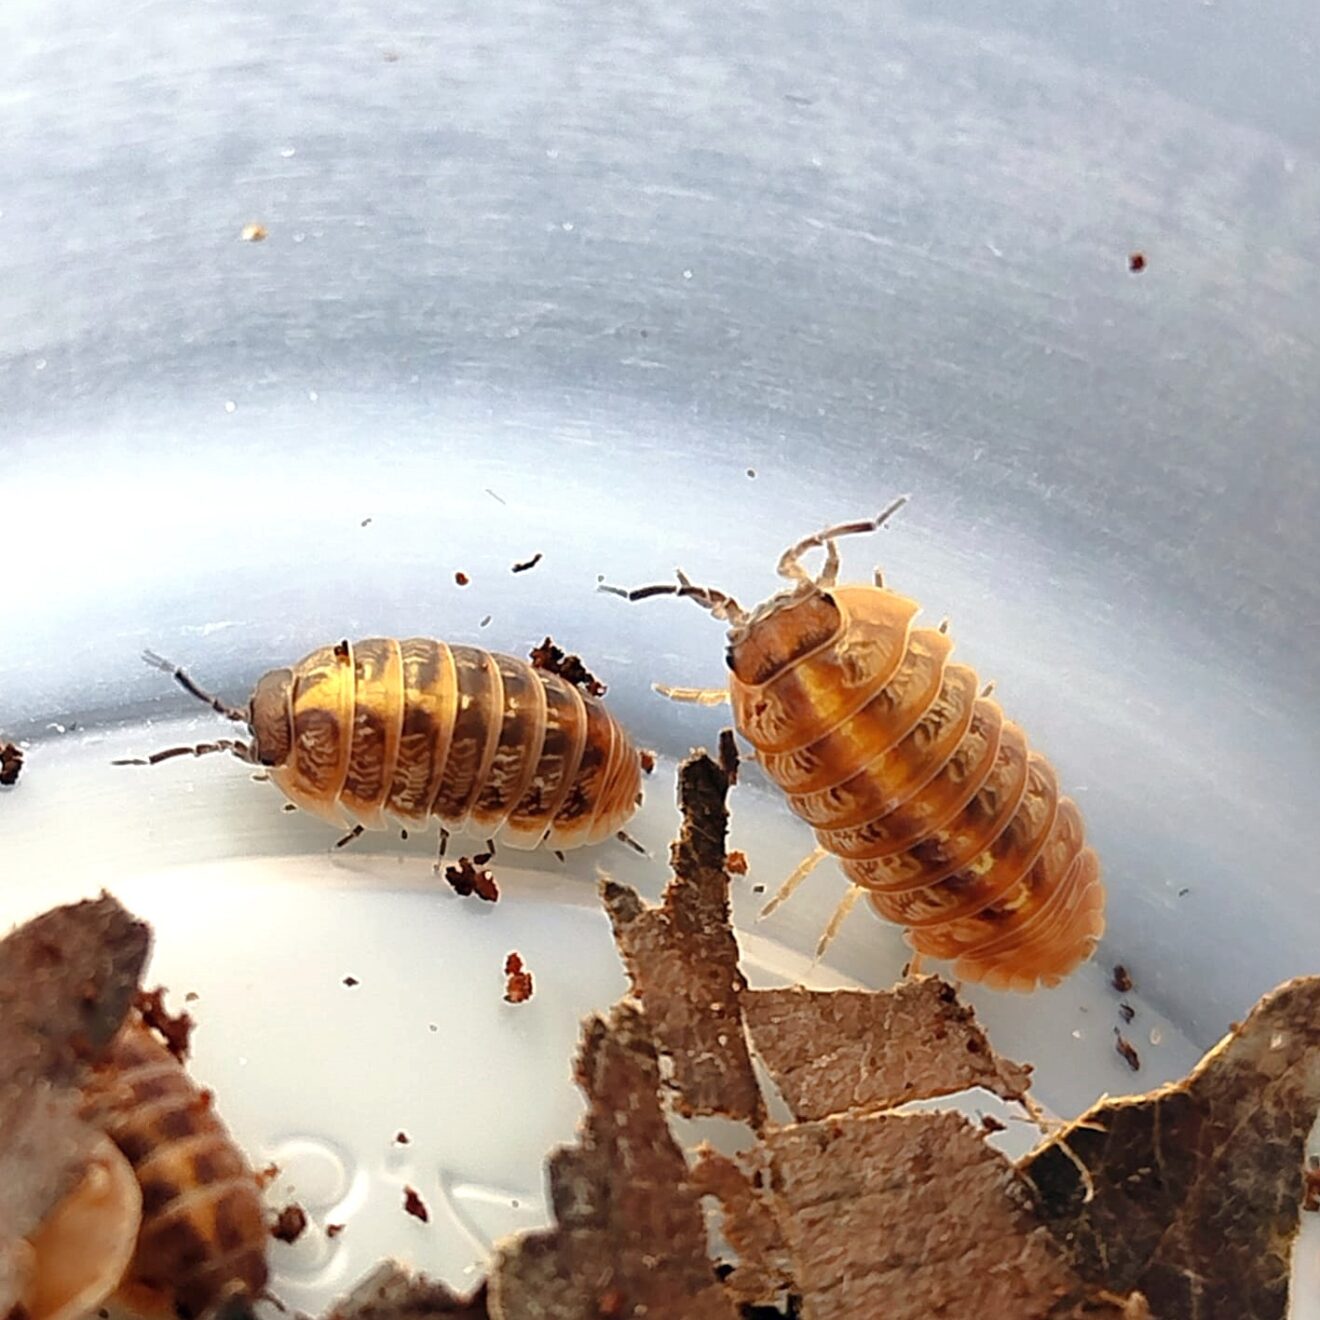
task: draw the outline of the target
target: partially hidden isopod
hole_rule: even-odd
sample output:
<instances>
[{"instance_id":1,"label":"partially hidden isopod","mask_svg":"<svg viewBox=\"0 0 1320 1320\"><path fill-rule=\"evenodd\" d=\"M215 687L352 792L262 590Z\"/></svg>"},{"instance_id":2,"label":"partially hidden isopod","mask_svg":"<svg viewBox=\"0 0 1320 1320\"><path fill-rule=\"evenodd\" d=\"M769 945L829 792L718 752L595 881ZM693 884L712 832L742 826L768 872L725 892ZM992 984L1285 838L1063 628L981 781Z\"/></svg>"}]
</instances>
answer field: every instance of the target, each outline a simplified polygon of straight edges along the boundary
<instances>
[{"instance_id":1,"label":"partially hidden isopod","mask_svg":"<svg viewBox=\"0 0 1320 1320\"><path fill-rule=\"evenodd\" d=\"M134 1010L85 1085L85 1115L106 1133L81 1179L25 1244L23 1307L32 1320L79 1320L110 1299L147 1320L184 1320L202 1315L228 1299L255 1300L266 1287L269 1230L257 1177L212 1108L210 1100Z\"/></svg>"},{"instance_id":2,"label":"partially hidden isopod","mask_svg":"<svg viewBox=\"0 0 1320 1320\"><path fill-rule=\"evenodd\" d=\"M900 498L875 519L830 527L785 551L777 570L794 585L750 611L722 592L694 585L680 571L677 583L613 592L635 600L666 593L692 599L728 624L729 689L657 688L674 699L712 705L731 700L736 728L751 744L766 774L786 794L792 810L812 826L819 846L790 877L767 912L784 900L819 861L833 854L853 884L821 944L831 937L856 898L865 892L879 915L906 928L907 943L919 954L953 961L956 975L997 988L1025 991L1055 985L1091 955L1104 929L1104 896L1096 855L1086 844L1076 803L1060 794L1054 772L991 698L970 668L949 662L952 643L944 628L915 628L919 604L886 588L878 571L873 585L838 584L838 537L876 530L906 501ZM812 578L800 558L815 547L827 551L822 571Z\"/></svg>"},{"instance_id":3,"label":"partially hidden isopod","mask_svg":"<svg viewBox=\"0 0 1320 1320\"><path fill-rule=\"evenodd\" d=\"M558 677L510 656L424 638L376 638L321 647L290 667L270 671L259 680L246 709L234 708L198 688L183 671L149 653L145 657L222 715L249 726L251 741L224 739L118 764L153 764L174 756L226 751L265 769L290 802L337 825L382 830L390 817L407 827L435 816L444 831L469 829L516 849L571 849L617 835L640 803L640 757L626 731L599 699Z\"/></svg>"},{"instance_id":4,"label":"partially hidden isopod","mask_svg":"<svg viewBox=\"0 0 1320 1320\"><path fill-rule=\"evenodd\" d=\"M89 1110L132 1167L141 1190L143 1215L134 1256L117 1295L128 1308L145 1317L198 1317L230 1297L256 1299L266 1287L269 1229L257 1176L213 1108L210 1094L198 1087L181 1064L134 1011L130 1016L86 1087Z\"/></svg>"}]
</instances>

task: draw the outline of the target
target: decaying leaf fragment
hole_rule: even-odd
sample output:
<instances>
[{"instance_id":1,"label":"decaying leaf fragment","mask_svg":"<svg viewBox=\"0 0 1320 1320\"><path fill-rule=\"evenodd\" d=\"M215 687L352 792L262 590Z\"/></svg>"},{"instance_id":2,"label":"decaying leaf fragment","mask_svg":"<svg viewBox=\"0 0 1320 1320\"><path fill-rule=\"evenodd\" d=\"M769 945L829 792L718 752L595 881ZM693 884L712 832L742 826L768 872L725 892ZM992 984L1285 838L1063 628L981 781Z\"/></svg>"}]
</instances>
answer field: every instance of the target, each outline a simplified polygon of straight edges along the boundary
<instances>
[{"instance_id":1,"label":"decaying leaf fragment","mask_svg":"<svg viewBox=\"0 0 1320 1320\"><path fill-rule=\"evenodd\" d=\"M891 1108L916 1099L937 1097L979 1086L1009 1101L1023 1098L1030 1082L1030 1067L998 1057L991 1048L970 1007L959 999L953 986L937 977L925 976L904 980L888 991L812 991L800 987L747 991L742 998L744 1016L753 1044L798 1120L811 1120L842 1112L864 1112Z\"/></svg>"},{"instance_id":2,"label":"decaying leaf fragment","mask_svg":"<svg viewBox=\"0 0 1320 1320\"><path fill-rule=\"evenodd\" d=\"M691 1181L701 1194L716 1197L722 1210L722 1234L739 1259L722 1281L732 1297L742 1305L771 1305L793 1290L792 1267L786 1243L772 1207L768 1190L768 1166L759 1147L736 1160L703 1145L691 1170Z\"/></svg>"},{"instance_id":3,"label":"decaying leaf fragment","mask_svg":"<svg viewBox=\"0 0 1320 1320\"><path fill-rule=\"evenodd\" d=\"M1187 1078L1146 1095L1102 1102L1026 1157L1020 1167L1038 1190L1038 1208L1084 1277L1115 1290L1140 1288L1159 1317L1284 1317L1287 1313L1291 1251L1303 1189L1305 1144L1320 1105L1320 976L1292 980L1261 1000L1247 1019L1207 1054ZM1090 1201L1078 1161L1089 1171Z\"/></svg>"},{"instance_id":4,"label":"decaying leaf fragment","mask_svg":"<svg viewBox=\"0 0 1320 1320\"><path fill-rule=\"evenodd\" d=\"M688 758L678 770L678 798L684 824L670 852L673 875L659 908L648 908L631 888L606 880L601 890L635 994L640 998L659 1050L672 1060L676 1109L686 1116L717 1114L756 1122L762 1114L762 1099L745 1043L738 1004L746 986L729 917L729 881L725 866L729 774L703 751Z\"/></svg>"},{"instance_id":5,"label":"decaying leaf fragment","mask_svg":"<svg viewBox=\"0 0 1320 1320\"><path fill-rule=\"evenodd\" d=\"M467 1297L457 1295L441 1283L429 1279L424 1275L413 1275L394 1261L384 1261L360 1282L344 1297L335 1302L327 1313L325 1320L427 1320L431 1317L447 1317L451 1320L488 1320L486 1284L480 1285L476 1291Z\"/></svg>"},{"instance_id":6,"label":"decaying leaf fragment","mask_svg":"<svg viewBox=\"0 0 1320 1320\"><path fill-rule=\"evenodd\" d=\"M498 1320L599 1320L602 1313L625 1320L646 1316L693 1320L734 1320L735 1312L719 1286L706 1255L706 1232L697 1191L689 1184L684 1156L673 1140L659 1098L659 1063L645 1023L634 1005L617 1004L608 1022L593 1017L586 1025L576 1076L590 1103L577 1146L557 1150L549 1160L549 1180L556 1227L514 1238L498 1246L490 1280L490 1312Z\"/></svg>"},{"instance_id":7,"label":"decaying leaf fragment","mask_svg":"<svg viewBox=\"0 0 1320 1320\"><path fill-rule=\"evenodd\" d=\"M888 1113L838 1116L772 1131L765 1137L779 1219L787 1239L806 1320L928 1320L932 1317L1011 1317L1015 1320L1045 1320L1080 1298L1083 1289L1050 1233L1034 1221L1026 1188L1013 1167L964 1117L950 1112Z\"/></svg>"},{"instance_id":8,"label":"decaying leaf fragment","mask_svg":"<svg viewBox=\"0 0 1320 1320\"><path fill-rule=\"evenodd\" d=\"M149 931L106 894L99 899L52 909L15 930L0 943L0 1189L0 1314L7 1314L19 1289L10 1248L29 1235L76 1183L101 1136L78 1115L82 1077L116 1033L132 1001L149 947Z\"/></svg>"}]
</instances>

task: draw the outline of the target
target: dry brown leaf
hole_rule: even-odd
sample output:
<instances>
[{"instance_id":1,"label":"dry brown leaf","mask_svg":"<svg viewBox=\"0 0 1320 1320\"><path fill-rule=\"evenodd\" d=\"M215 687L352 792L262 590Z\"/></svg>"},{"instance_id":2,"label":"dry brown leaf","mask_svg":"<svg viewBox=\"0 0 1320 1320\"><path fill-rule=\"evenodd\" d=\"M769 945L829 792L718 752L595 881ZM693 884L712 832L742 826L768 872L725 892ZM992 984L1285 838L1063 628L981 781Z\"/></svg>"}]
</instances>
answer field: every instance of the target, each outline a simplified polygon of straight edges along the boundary
<instances>
[{"instance_id":1,"label":"dry brown leaf","mask_svg":"<svg viewBox=\"0 0 1320 1320\"><path fill-rule=\"evenodd\" d=\"M429 1279L424 1275L413 1275L394 1261L384 1261L360 1282L344 1297L335 1302L327 1313L325 1320L427 1320L431 1317L442 1316L455 1320L487 1320L486 1286L483 1282L471 1296L461 1297L442 1284Z\"/></svg>"},{"instance_id":2,"label":"dry brown leaf","mask_svg":"<svg viewBox=\"0 0 1320 1320\"><path fill-rule=\"evenodd\" d=\"M933 1316L1043 1320L1083 1291L1052 1236L1032 1219L1028 1192L1011 1164L960 1115L946 1112L890 1113L835 1117L769 1132L764 1141L771 1161L777 1213L787 1238L805 1320L927 1320Z\"/></svg>"},{"instance_id":3,"label":"dry brown leaf","mask_svg":"<svg viewBox=\"0 0 1320 1320\"><path fill-rule=\"evenodd\" d=\"M953 986L937 977L917 977L901 982L889 991L811 991L799 987L745 992L742 999L744 1016L754 1047L779 1087L789 1108L799 1120L819 1119L834 1113L885 1110L915 1099L940 1096L979 1086L1007 1100L1021 1099L1029 1086L1031 1067L997 1057L976 1021L973 1010L959 1000Z\"/></svg>"},{"instance_id":4,"label":"dry brown leaf","mask_svg":"<svg viewBox=\"0 0 1320 1320\"><path fill-rule=\"evenodd\" d=\"M722 1115L759 1122L763 1101L746 1046L738 1005L747 985L740 970L737 941L731 929L725 856L728 774L702 751L680 765L677 792L684 825L670 853L673 876L659 908L646 907L633 889L606 879L601 891L635 993L641 1001L660 1051L672 1059L676 1109L685 1116Z\"/></svg>"},{"instance_id":5,"label":"dry brown leaf","mask_svg":"<svg viewBox=\"0 0 1320 1320\"><path fill-rule=\"evenodd\" d=\"M721 1282L740 1305L771 1304L792 1289L791 1264L783 1236L764 1187L768 1187L768 1168L759 1147L735 1161L706 1145L700 1146L690 1176L699 1193L717 1198L723 1211L722 1233L738 1257L737 1264Z\"/></svg>"},{"instance_id":6,"label":"dry brown leaf","mask_svg":"<svg viewBox=\"0 0 1320 1320\"><path fill-rule=\"evenodd\" d=\"M1320 976L1290 981L1260 1001L1246 1020L1210 1051L1185 1080L1147 1095L1102 1102L1026 1157L1020 1166L1039 1191L1039 1213L1069 1250L1079 1272L1089 1280L1115 1290L1141 1289L1157 1316L1192 1320L1224 1316L1270 1320L1287 1314L1291 1247L1298 1228L1306 1140L1320 1106ZM1064 1144L1089 1172L1090 1201L1083 1177Z\"/></svg>"},{"instance_id":7,"label":"dry brown leaf","mask_svg":"<svg viewBox=\"0 0 1320 1320\"><path fill-rule=\"evenodd\" d=\"M706 1255L706 1231L698 1193L688 1182L686 1162L671 1135L659 1098L659 1063L640 1011L626 1003L615 1006L608 1023L596 1017L587 1022L576 1074L590 1105L576 1146L557 1150L549 1160L549 1180L556 1227L509 1240L498 1246L490 1280L490 1311L497 1320L599 1320L602 1309L622 1320L645 1316L692 1320L734 1320L735 1313L717 1281Z\"/></svg>"}]
</instances>

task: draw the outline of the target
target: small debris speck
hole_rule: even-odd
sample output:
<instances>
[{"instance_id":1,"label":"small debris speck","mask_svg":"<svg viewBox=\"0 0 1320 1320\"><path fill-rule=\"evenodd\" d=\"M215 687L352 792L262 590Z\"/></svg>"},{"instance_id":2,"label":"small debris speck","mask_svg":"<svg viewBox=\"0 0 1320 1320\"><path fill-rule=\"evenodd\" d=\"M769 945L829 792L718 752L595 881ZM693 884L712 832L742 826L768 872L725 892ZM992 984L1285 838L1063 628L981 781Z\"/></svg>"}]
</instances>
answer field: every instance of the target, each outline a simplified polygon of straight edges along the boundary
<instances>
[{"instance_id":1,"label":"small debris speck","mask_svg":"<svg viewBox=\"0 0 1320 1320\"><path fill-rule=\"evenodd\" d=\"M365 528L371 524L373 520L371 517L367 517L362 519L360 525L363 528Z\"/></svg>"},{"instance_id":2,"label":"small debris speck","mask_svg":"<svg viewBox=\"0 0 1320 1320\"><path fill-rule=\"evenodd\" d=\"M328 1223L325 1228L325 1237L332 1240L338 1237L340 1233L344 1230L345 1225L342 1223Z\"/></svg>"},{"instance_id":3,"label":"small debris speck","mask_svg":"<svg viewBox=\"0 0 1320 1320\"><path fill-rule=\"evenodd\" d=\"M1139 273L1145 269L1147 263L1144 253L1140 251L1135 251L1129 254L1128 263L1128 268L1131 273Z\"/></svg>"},{"instance_id":4,"label":"small debris speck","mask_svg":"<svg viewBox=\"0 0 1320 1320\"><path fill-rule=\"evenodd\" d=\"M457 862L447 865L444 870L444 878L460 897L474 895L486 902L497 902L499 897L498 885L490 871L478 866L474 858L460 857Z\"/></svg>"},{"instance_id":5,"label":"small debris speck","mask_svg":"<svg viewBox=\"0 0 1320 1320\"><path fill-rule=\"evenodd\" d=\"M464 571L456 571L454 575L454 582L460 587L466 587L471 582L469 577Z\"/></svg>"},{"instance_id":6,"label":"small debris speck","mask_svg":"<svg viewBox=\"0 0 1320 1320\"><path fill-rule=\"evenodd\" d=\"M21 748L15 743L6 741L0 744L0 785L8 787L16 784L24 764L24 754Z\"/></svg>"},{"instance_id":7,"label":"small debris speck","mask_svg":"<svg viewBox=\"0 0 1320 1320\"><path fill-rule=\"evenodd\" d=\"M512 565L511 572L516 574L531 570L539 564L543 557L543 552L538 551L532 557L527 560L518 562Z\"/></svg>"},{"instance_id":8,"label":"small debris speck","mask_svg":"<svg viewBox=\"0 0 1320 1320\"><path fill-rule=\"evenodd\" d=\"M350 975L343 978L343 984L347 987L351 988L357 986L361 982L355 977Z\"/></svg>"},{"instance_id":9,"label":"small debris speck","mask_svg":"<svg viewBox=\"0 0 1320 1320\"><path fill-rule=\"evenodd\" d=\"M396 1144L403 1145L410 1144L410 1139L407 1133L400 1129L395 1135L394 1140Z\"/></svg>"},{"instance_id":10,"label":"small debris speck","mask_svg":"<svg viewBox=\"0 0 1320 1320\"><path fill-rule=\"evenodd\" d=\"M1133 988L1133 981L1130 974L1124 965L1118 964L1112 969L1111 984L1114 989L1120 993L1129 993Z\"/></svg>"},{"instance_id":11,"label":"small debris speck","mask_svg":"<svg viewBox=\"0 0 1320 1320\"><path fill-rule=\"evenodd\" d=\"M733 850L728 853L726 865L729 874L741 876L746 874L748 869L748 861L744 852L737 850Z\"/></svg>"},{"instance_id":12,"label":"small debris speck","mask_svg":"<svg viewBox=\"0 0 1320 1320\"><path fill-rule=\"evenodd\" d=\"M416 1189L410 1186L404 1186L404 1208L406 1212L424 1223L429 1222L429 1211Z\"/></svg>"},{"instance_id":13,"label":"small debris speck","mask_svg":"<svg viewBox=\"0 0 1320 1320\"><path fill-rule=\"evenodd\" d=\"M1141 1065L1139 1055L1131 1043L1115 1027L1115 1049L1133 1071L1139 1071Z\"/></svg>"},{"instance_id":14,"label":"small debris speck","mask_svg":"<svg viewBox=\"0 0 1320 1320\"><path fill-rule=\"evenodd\" d=\"M1131 1023L1135 1016L1135 1010L1132 1005L1125 1001L1120 1003L1118 1010L1120 1016L1124 1023Z\"/></svg>"},{"instance_id":15,"label":"small debris speck","mask_svg":"<svg viewBox=\"0 0 1320 1320\"><path fill-rule=\"evenodd\" d=\"M512 951L506 959L504 968L506 979L505 1001L512 1004L519 1004L531 998L533 991L533 979L531 973L526 970L520 955Z\"/></svg>"},{"instance_id":16,"label":"small debris speck","mask_svg":"<svg viewBox=\"0 0 1320 1320\"><path fill-rule=\"evenodd\" d=\"M302 1207L296 1204L290 1204L279 1211L271 1230L272 1237L279 1241L289 1244L296 1242L307 1228L308 1218Z\"/></svg>"},{"instance_id":17,"label":"small debris speck","mask_svg":"<svg viewBox=\"0 0 1320 1320\"><path fill-rule=\"evenodd\" d=\"M268 237L268 229L262 224L253 222L244 226L240 235L242 242L262 242Z\"/></svg>"}]
</instances>

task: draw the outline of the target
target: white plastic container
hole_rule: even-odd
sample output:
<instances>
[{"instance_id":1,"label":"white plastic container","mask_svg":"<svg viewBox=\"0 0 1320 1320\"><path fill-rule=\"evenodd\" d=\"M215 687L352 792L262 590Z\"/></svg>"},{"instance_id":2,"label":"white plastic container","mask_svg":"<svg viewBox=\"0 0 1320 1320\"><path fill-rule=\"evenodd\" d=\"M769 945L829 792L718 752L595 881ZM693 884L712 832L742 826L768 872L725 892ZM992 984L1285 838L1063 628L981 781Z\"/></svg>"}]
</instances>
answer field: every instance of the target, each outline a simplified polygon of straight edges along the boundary
<instances>
[{"instance_id":1,"label":"white plastic container","mask_svg":"<svg viewBox=\"0 0 1320 1320\"><path fill-rule=\"evenodd\" d=\"M280 1294L313 1309L388 1251L461 1284L499 1233L544 1221L540 1161L580 1112L568 1069L582 1013L607 1006L625 984L593 895L598 865L658 895L673 826L672 761L718 734L720 714L667 705L649 684L722 682L720 626L673 600L628 605L594 587L664 579L676 565L749 601L771 593L782 546L829 520L871 514L902 490L914 501L885 534L846 548L853 577L883 562L890 584L952 618L955 637L1082 804L1105 867L1110 929L1096 963L1059 991L1026 999L974 995L1001 1049L1036 1062L1043 1098L1059 1112L1182 1073L1267 988L1318 966L1320 464L1320 286L1316 240L1319 11L1011 6L579 6L139 5L129 18L83 0L16 4L0 14L0 729L31 742L25 779L0 801L0 918L13 921L106 884L158 928L153 978L199 994L196 1066L253 1152L282 1161L289 1197L345 1232L276 1249ZM428 839L370 840L347 852L226 758L126 771L108 761L219 730L137 654L149 645L240 702L259 673L338 636L434 634L520 654L549 632L604 674L614 710L666 759L635 830L655 856L649 865L617 848L498 870L505 898L489 909L436 890ZM840 889L829 869L760 927L748 881L736 913L757 976L797 976ZM771 888L811 844L753 773L735 791L733 838ZM887 985L905 957L897 932L858 911L817 978ZM1132 969L1140 1077L1113 1053L1113 963ZM538 979L529 1005L502 1004L500 963L517 947ZM1320 1297L1320 1247L1311 1233L1299 1248L1297 1296ZM426 1227L398 1208L405 1182L432 1205Z\"/></svg>"}]
</instances>

